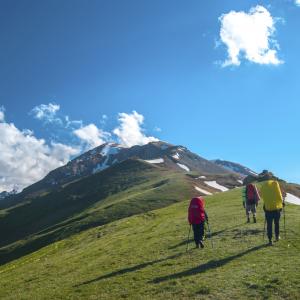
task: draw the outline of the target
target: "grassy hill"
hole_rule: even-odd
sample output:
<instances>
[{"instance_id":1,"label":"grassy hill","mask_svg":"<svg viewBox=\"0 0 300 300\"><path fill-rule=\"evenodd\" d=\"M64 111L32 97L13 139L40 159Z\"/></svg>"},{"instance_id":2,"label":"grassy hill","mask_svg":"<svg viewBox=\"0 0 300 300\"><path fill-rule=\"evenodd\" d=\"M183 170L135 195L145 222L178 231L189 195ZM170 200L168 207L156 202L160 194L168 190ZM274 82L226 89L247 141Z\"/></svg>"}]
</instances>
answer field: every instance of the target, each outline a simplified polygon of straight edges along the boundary
<instances>
[{"instance_id":1,"label":"grassy hill","mask_svg":"<svg viewBox=\"0 0 300 300\"><path fill-rule=\"evenodd\" d=\"M105 224L112 221L158 208L164 207L175 202L180 201L195 191L190 183L191 179L182 173L172 171L137 160L127 160L102 172L67 185L57 191L30 198L26 197L0 211L0 260L2 264L36 250L48 244L89 228Z\"/></svg>"},{"instance_id":2,"label":"grassy hill","mask_svg":"<svg viewBox=\"0 0 300 300\"><path fill-rule=\"evenodd\" d=\"M300 206L286 205L286 220L287 238L281 233L283 239L272 247L266 247L263 238L263 212L260 204L257 224L246 224L241 201L241 189L235 189L228 192L218 194L206 198L207 206L213 237L214 249L207 239L204 250L194 249L190 243L190 250L186 253L186 242L188 230L186 215L188 200L157 210L123 219L84 231L49 245L35 252L6 264L0 267L0 299L169 299L173 298L180 299L300 299Z\"/></svg>"}]
</instances>

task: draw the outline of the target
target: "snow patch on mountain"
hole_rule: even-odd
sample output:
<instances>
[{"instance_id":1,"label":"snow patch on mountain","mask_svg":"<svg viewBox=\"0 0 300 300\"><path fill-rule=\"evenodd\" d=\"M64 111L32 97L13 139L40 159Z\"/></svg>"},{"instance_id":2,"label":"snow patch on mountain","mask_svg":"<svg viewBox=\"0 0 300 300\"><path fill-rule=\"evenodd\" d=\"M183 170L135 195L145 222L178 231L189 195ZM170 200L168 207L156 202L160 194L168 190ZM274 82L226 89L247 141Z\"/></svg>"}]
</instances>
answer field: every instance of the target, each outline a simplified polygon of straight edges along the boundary
<instances>
[{"instance_id":1,"label":"snow patch on mountain","mask_svg":"<svg viewBox=\"0 0 300 300\"><path fill-rule=\"evenodd\" d=\"M228 191L228 188L219 184L215 181L204 181L205 185L206 183L207 185L219 190L224 191L222 192L227 191Z\"/></svg>"},{"instance_id":2,"label":"snow patch on mountain","mask_svg":"<svg viewBox=\"0 0 300 300\"><path fill-rule=\"evenodd\" d=\"M145 160L146 162L154 164L164 163L164 159L160 158L156 159L150 160Z\"/></svg>"},{"instance_id":3,"label":"snow patch on mountain","mask_svg":"<svg viewBox=\"0 0 300 300\"><path fill-rule=\"evenodd\" d=\"M238 183L243 184L243 181L241 180L237 180L237 182L240 182Z\"/></svg>"},{"instance_id":4,"label":"snow patch on mountain","mask_svg":"<svg viewBox=\"0 0 300 300\"><path fill-rule=\"evenodd\" d=\"M240 164L224 160L216 159L218 160L212 160L212 162L222 167L227 170L232 171L236 173L243 175L241 176L245 176L252 175L257 176L258 174L250 169Z\"/></svg>"},{"instance_id":5,"label":"snow patch on mountain","mask_svg":"<svg viewBox=\"0 0 300 300\"><path fill-rule=\"evenodd\" d=\"M202 176L195 178L198 179L206 179L206 176L202 175Z\"/></svg>"},{"instance_id":6,"label":"snow patch on mountain","mask_svg":"<svg viewBox=\"0 0 300 300\"><path fill-rule=\"evenodd\" d=\"M297 197L292 194L288 193L287 194L285 200L287 202L293 204L300 205L300 198Z\"/></svg>"},{"instance_id":7,"label":"snow patch on mountain","mask_svg":"<svg viewBox=\"0 0 300 300\"><path fill-rule=\"evenodd\" d=\"M187 171L188 172L191 170L185 165L178 163L177 164L178 166L183 169Z\"/></svg>"},{"instance_id":8,"label":"snow patch on mountain","mask_svg":"<svg viewBox=\"0 0 300 300\"><path fill-rule=\"evenodd\" d=\"M178 160L180 159L180 157L178 153L176 151L176 154L172 155L172 157Z\"/></svg>"},{"instance_id":9,"label":"snow patch on mountain","mask_svg":"<svg viewBox=\"0 0 300 300\"><path fill-rule=\"evenodd\" d=\"M211 195L213 194L209 192L196 186L194 186L196 190L206 195Z\"/></svg>"}]
</instances>

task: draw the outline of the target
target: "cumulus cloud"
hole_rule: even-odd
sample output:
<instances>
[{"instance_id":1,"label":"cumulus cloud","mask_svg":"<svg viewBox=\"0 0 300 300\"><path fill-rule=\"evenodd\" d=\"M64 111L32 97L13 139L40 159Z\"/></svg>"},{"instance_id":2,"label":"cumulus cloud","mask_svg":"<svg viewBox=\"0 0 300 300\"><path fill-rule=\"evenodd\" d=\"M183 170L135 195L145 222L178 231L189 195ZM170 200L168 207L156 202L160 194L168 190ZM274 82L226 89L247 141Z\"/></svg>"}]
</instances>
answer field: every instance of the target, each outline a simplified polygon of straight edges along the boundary
<instances>
[{"instance_id":1,"label":"cumulus cloud","mask_svg":"<svg viewBox=\"0 0 300 300\"><path fill-rule=\"evenodd\" d=\"M111 135L107 132L103 131L103 130L98 128L95 124L89 124L89 125L82 127L78 129L74 130L74 134L86 145L86 149L90 149L98 146L101 145L107 141L107 138Z\"/></svg>"},{"instance_id":2,"label":"cumulus cloud","mask_svg":"<svg viewBox=\"0 0 300 300\"><path fill-rule=\"evenodd\" d=\"M140 114L133 110L132 114L123 113L119 113L118 120L120 124L119 127L115 128L113 132L118 138L120 143L126 147L130 147L134 145L143 145L154 141L158 141L158 139L154 137L148 137L143 133L143 129L141 127L144 121L144 116Z\"/></svg>"},{"instance_id":3,"label":"cumulus cloud","mask_svg":"<svg viewBox=\"0 0 300 300\"><path fill-rule=\"evenodd\" d=\"M300 6L300 0L295 0L295 4L298 6Z\"/></svg>"},{"instance_id":4,"label":"cumulus cloud","mask_svg":"<svg viewBox=\"0 0 300 300\"><path fill-rule=\"evenodd\" d=\"M0 125L0 147L1 151L0 160L0 191L6 190L9 191L13 189L21 190L23 188L41 179L50 171L58 167L63 165L69 161L71 156L78 154L79 149L59 143L51 143L48 145L45 140L36 138L31 130L20 130L11 123L2 122Z\"/></svg>"},{"instance_id":5,"label":"cumulus cloud","mask_svg":"<svg viewBox=\"0 0 300 300\"><path fill-rule=\"evenodd\" d=\"M56 117L57 112L60 110L60 105L54 103L50 103L48 104L42 104L35 107L31 110L30 114L31 114L37 119L45 121L47 123L60 123L61 121L61 119Z\"/></svg>"},{"instance_id":6,"label":"cumulus cloud","mask_svg":"<svg viewBox=\"0 0 300 300\"><path fill-rule=\"evenodd\" d=\"M249 13L241 11L240 12L232 11L226 14L223 14L219 19L221 23L220 37L221 41L227 46L228 58L223 64L224 67L232 65L238 66L241 62L240 59L243 58L247 60L258 64L273 65L278 65L284 62L278 59L277 54L279 47L278 43L273 38L275 31L275 25L276 21L265 7L259 5L250 9Z\"/></svg>"},{"instance_id":7,"label":"cumulus cloud","mask_svg":"<svg viewBox=\"0 0 300 300\"><path fill-rule=\"evenodd\" d=\"M67 116L57 114L61 106L50 103L47 105L39 105L32 110L34 117L47 123L47 128L51 135L54 130L59 138L56 141L68 141L69 145L55 141L50 138L50 142L36 137L30 129L19 130L13 123L9 123L5 120L4 107L0 107L0 149L1 153L0 158L0 192L4 190L10 191L14 189L20 190L29 185L41 179L54 169L67 163L72 157L90 149L112 140L112 135L93 124L84 126L82 121L72 120ZM124 113L118 113L118 119L119 125L113 131L121 144L127 147L146 144L152 141L159 141L154 137L150 136L146 136L142 127L144 120L144 116L134 111L130 114ZM68 133L63 135L59 130L61 130ZM104 114L102 120L108 119ZM157 127L155 131L161 131ZM54 121L59 118L60 122Z\"/></svg>"},{"instance_id":8,"label":"cumulus cloud","mask_svg":"<svg viewBox=\"0 0 300 300\"><path fill-rule=\"evenodd\" d=\"M5 113L4 115L5 110L3 106L0 106L0 122L3 122L5 119Z\"/></svg>"}]
</instances>

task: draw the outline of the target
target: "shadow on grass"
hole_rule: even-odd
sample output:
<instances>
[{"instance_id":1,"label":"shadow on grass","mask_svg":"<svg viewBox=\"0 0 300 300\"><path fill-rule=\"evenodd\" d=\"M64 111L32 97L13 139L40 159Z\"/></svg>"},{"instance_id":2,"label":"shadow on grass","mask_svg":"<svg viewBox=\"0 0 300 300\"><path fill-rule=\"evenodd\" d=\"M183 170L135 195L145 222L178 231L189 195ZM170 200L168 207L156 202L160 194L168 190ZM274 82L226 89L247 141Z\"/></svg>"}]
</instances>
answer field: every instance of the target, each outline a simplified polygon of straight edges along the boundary
<instances>
[{"instance_id":1,"label":"shadow on grass","mask_svg":"<svg viewBox=\"0 0 300 300\"><path fill-rule=\"evenodd\" d=\"M128 273L137 271L144 268L167 260L171 260L179 257L184 254L180 253L175 255L160 259L144 263L130 267L118 270L105 275L102 275L96 278L77 284L72 287L79 287L83 285L87 285L95 282L110 278Z\"/></svg>"},{"instance_id":2,"label":"shadow on grass","mask_svg":"<svg viewBox=\"0 0 300 300\"><path fill-rule=\"evenodd\" d=\"M206 239L210 240L210 237L214 237L221 235L226 232L230 232L233 229L239 227L240 227L245 224L243 223L236 225L225 229L213 232L211 232L211 236L210 236L208 232L207 231L206 238ZM175 245L168 248L170 250L172 250L184 245L186 245L188 242L188 240L186 239ZM191 231L191 236L189 242L192 242L193 240L193 234Z\"/></svg>"},{"instance_id":3,"label":"shadow on grass","mask_svg":"<svg viewBox=\"0 0 300 300\"><path fill-rule=\"evenodd\" d=\"M176 279L180 279L180 278L194 275L206 272L206 271L218 268L223 266L235 259L239 258L250 253L254 251L255 251L259 250L267 246L265 244L258 246L249 249L245 251L225 258L218 260L212 260L206 263L191 269L181 272L170 275L165 276L156 278L152 281L149 283L158 283L169 280Z\"/></svg>"}]
</instances>

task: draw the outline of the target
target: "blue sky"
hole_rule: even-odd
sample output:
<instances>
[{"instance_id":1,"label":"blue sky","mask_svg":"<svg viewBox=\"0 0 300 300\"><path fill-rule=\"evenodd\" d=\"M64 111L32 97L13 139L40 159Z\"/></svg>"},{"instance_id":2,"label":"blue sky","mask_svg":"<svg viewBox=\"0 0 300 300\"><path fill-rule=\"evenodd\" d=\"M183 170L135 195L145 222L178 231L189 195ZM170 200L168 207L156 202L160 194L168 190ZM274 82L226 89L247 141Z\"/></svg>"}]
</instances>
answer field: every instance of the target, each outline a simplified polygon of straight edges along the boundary
<instances>
[{"instance_id":1,"label":"blue sky","mask_svg":"<svg viewBox=\"0 0 300 300\"><path fill-rule=\"evenodd\" d=\"M23 148L17 153L25 153L31 157L42 151L43 160L31 162L29 168L33 182L50 169L59 166L78 153L109 139L124 141L125 131L133 130L133 144L137 137L146 142L151 137L186 146L191 150L208 159L220 158L241 163L257 171L268 168L284 179L300 183L299 99L300 8L294 0L276 1L178 1L170 0L60 1L11 1L0 1L0 105L2 113L2 145L0 141L0 188L11 187L12 179L29 174L24 166L24 173L18 174L14 159L8 165L8 157L14 156L17 147ZM44 139L43 149L32 153L21 143L27 143L30 139L35 146ZM50 103L55 109L49 112L37 118L38 109L49 108ZM262 20L255 19L254 28L246 25L258 15ZM237 48L241 52L236 56L227 54ZM15 134L17 140L9 141L11 134ZM41 172L31 170L43 165ZM222 41L221 28L226 35ZM242 31L242 40L239 34L239 26ZM112 133L117 127L119 134ZM11 175L10 184L5 184Z\"/></svg>"}]
</instances>

